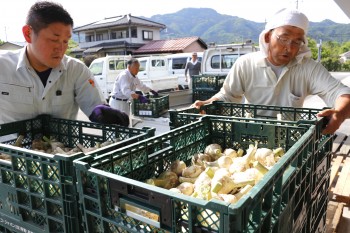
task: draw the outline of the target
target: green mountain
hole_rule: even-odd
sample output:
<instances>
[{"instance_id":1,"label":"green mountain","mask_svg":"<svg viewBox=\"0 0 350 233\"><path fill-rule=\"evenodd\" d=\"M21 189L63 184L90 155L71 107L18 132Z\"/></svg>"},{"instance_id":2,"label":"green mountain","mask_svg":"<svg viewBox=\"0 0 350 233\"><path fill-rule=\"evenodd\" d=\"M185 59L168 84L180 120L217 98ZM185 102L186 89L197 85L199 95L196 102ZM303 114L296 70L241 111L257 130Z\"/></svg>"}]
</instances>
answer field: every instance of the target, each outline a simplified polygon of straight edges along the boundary
<instances>
[{"instance_id":1,"label":"green mountain","mask_svg":"<svg viewBox=\"0 0 350 233\"><path fill-rule=\"evenodd\" d=\"M257 44L258 42L259 33L263 30L265 23L256 22L233 16L218 13L214 10L209 8L186 8L171 14L155 15L148 19L167 25L167 29L161 32L161 38L163 39L178 38L192 36L198 36L207 43L214 42L218 44L222 44L236 42L241 42L250 39ZM317 41L321 40L324 41L337 41L339 42L350 41L350 24L342 24L336 23L330 20L325 20L321 22L310 22L308 36Z\"/></svg>"}]
</instances>

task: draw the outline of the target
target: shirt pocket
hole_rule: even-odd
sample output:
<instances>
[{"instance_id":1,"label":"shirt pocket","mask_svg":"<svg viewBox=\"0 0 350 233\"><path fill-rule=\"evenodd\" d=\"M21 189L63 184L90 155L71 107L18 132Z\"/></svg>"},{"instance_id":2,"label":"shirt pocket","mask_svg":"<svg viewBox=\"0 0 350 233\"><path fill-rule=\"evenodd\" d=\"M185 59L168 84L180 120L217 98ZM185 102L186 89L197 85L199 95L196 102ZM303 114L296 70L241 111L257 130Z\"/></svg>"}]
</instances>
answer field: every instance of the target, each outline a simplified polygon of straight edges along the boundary
<instances>
[{"instance_id":1,"label":"shirt pocket","mask_svg":"<svg viewBox=\"0 0 350 233\"><path fill-rule=\"evenodd\" d=\"M291 93L290 92L289 97L291 106L297 108L301 108L303 106L304 98L297 96Z\"/></svg>"},{"instance_id":2,"label":"shirt pocket","mask_svg":"<svg viewBox=\"0 0 350 233\"><path fill-rule=\"evenodd\" d=\"M59 95L55 95L52 100L52 106L53 114L57 116L61 116L63 114L69 114L69 113L74 105L75 103L74 93L71 91L66 91Z\"/></svg>"},{"instance_id":3,"label":"shirt pocket","mask_svg":"<svg viewBox=\"0 0 350 233\"><path fill-rule=\"evenodd\" d=\"M18 85L0 83L0 107L4 112L0 115L3 122L15 121L20 120L33 118L34 112L35 111L33 106L34 102L34 94L32 91L32 87Z\"/></svg>"}]
</instances>

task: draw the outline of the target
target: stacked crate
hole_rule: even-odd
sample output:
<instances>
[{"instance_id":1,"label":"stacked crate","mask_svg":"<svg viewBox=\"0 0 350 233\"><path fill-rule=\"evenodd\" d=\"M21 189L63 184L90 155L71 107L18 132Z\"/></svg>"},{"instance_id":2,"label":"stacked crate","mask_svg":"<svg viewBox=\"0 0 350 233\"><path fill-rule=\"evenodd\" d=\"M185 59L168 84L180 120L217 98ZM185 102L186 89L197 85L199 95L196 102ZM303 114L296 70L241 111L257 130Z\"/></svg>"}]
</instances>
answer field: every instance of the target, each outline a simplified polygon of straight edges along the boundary
<instances>
[{"instance_id":1,"label":"stacked crate","mask_svg":"<svg viewBox=\"0 0 350 233\"><path fill-rule=\"evenodd\" d=\"M1 231L8 232L48 233L53 232L82 232L81 215L78 206L78 196L76 184L76 173L72 161L87 155L94 157L144 139L154 135L155 129L148 128L138 129L124 127L113 125L105 125L94 123L53 118L47 115L42 115L32 119L0 125L0 136L7 136L8 140L0 144L0 153L8 155L8 160L0 159L0 176L1 180L0 187L0 211ZM119 141L88 153L77 153L70 155L49 153L31 150L33 138L43 138L43 136L52 137L61 142L67 147L73 148L79 143L86 147L93 147L98 143L115 140ZM23 135L22 148L13 146L18 135Z\"/></svg>"},{"instance_id":2,"label":"stacked crate","mask_svg":"<svg viewBox=\"0 0 350 233\"><path fill-rule=\"evenodd\" d=\"M315 146L315 133L317 129L316 125L308 125L275 121L263 119L227 119L215 117L205 117L200 120L172 130L168 132L110 152L98 157L87 156L74 161L77 174L80 203L87 232L240 232L309 232L307 218L311 193L313 168L313 153ZM258 147L276 148L280 146L287 152L281 158L254 188L235 204L230 204L217 200L207 201L188 196L177 194L168 190L146 184L145 180L158 175L169 168L170 164L176 159L183 160L189 165L194 154L204 151L205 147L211 143L217 143L227 148L238 142L245 148L256 141L260 142Z\"/></svg>"},{"instance_id":3,"label":"stacked crate","mask_svg":"<svg viewBox=\"0 0 350 233\"><path fill-rule=\"evenodd\" d=\"M214 95L220 90L223 85L226 75L195 75L193 76L192 77L192 98L193 102L197 100L206 100L210 98Z\"/></svg>"}]
</instances>

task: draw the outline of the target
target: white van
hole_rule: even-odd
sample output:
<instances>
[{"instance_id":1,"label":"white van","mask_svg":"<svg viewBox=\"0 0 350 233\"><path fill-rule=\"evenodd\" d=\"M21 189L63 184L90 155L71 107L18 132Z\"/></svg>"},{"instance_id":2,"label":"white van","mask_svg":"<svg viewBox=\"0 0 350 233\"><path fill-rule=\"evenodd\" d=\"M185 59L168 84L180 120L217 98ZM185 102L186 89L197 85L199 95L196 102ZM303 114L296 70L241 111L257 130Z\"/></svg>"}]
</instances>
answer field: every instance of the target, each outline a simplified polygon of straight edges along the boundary
<instances>
[{"instance_id":1,"label":"white van","mask_svg":"<svg viewBox=\"0 0 350 233\"><path fill-rule=\"evenodd\" d=\"M185 71L186 63L192 59L192 53L178 53L176 54L167 55L167 57L169 65L169 74L175 76L179 77L179 88L186 89L188 88L188 84L185 80ZM203 56L203 52L197 52L198 61L201 62Z\"/></svg>"},{"instance_id":2,"label":"white van","mask_svg":"<svg viewBox=\"0 0 350 233\"><path fill-rule=\"evenodd\" d=\"M235 44L210 45L208 49L204 51L203 56L203 60L201 66L201 70L202 74L224 75L228 74L228 73L232 66L239 56L252 52L258 51L258 47L254 45L251 41L246 41L248 42Z\"/></svg>"},{"instance_id":3,"label":"white van","mask_svg":"<svg viewBox=\"0 0 350 233\"><path fill-rule=\"evenodd\" d=\"M107 100L109 97L109 95L112 91L114 84L116 78L119 73L126 69L127 65L127 61L132 57L130 56L124 56L112 55L114 56L109 56L98 58L92 61L92 62L89 67L89 68L94 75L96 81L98 85L101 89L103 95Z\"/></svg>"},{"instance_id":4,"label":"white van","mask_svg":"<svg viewBox=\"0 0 350 233\"><path fill-rule=\"evenodd\" d=\"M174 76L168 76L168 65L167 60L164 56L160 57L155 56L153 57L146 57L138 58L140 65L140 70L138 76L140 80L151 88L158 91L163 91L174 90L178 88L178 78ZM101 89L103 95L107 100L109 96L113 89L115 80L119 73L127 68L127 62L132 56L113 55L95 59L90 65L89 68L94 75L97 84Z\"/></svg>"},{"instance_id":5,"label":"white van","mask_svg":"<svg viewBox=\"0 0 350 233\"><path fill-rule=\"evenodd\" d=\"M136 58L140 61L140 67L139 72L137 76L142 82L151 88L158 91L170 91L178 89L178 78L175 76L170 76L168 73L168 62L165 56L160 55L158 56L153 56Z\"/></svg>"}]
</instances>

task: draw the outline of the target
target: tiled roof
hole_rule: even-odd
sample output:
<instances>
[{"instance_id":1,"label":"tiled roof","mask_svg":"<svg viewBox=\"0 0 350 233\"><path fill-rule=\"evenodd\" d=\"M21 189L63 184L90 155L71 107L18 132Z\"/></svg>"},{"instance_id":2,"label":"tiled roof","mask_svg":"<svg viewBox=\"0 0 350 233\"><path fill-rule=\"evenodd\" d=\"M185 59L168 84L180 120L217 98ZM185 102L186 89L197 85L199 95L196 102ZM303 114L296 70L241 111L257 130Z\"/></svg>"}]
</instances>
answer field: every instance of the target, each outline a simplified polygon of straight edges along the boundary
<instances>
[{"instance_id":1,"label":"tiled roof","mask_svg":"<svg viewBox=\"0 0 350 233\"><path fill-rule=\"evenodd\" d=\"M192 44L197 41L203 45L203 47L207 48L207 44L198 37L187 37L185 38L180 38L165 40L157 40L151 41L133 52L135 53L133 54L155 53L166 52L183 52L184 49Z\"/></svg>"},{"instance_id":2,"label":"tiled roof","mask_svg":"<svg viewBox=\"0 0 350 233\"><path fill-rule=\"evenodd\" d=\"M167 27L163 24L159 23L145 19L129 15L120 15L122 16L117 16L103 19L103 20L98 21L82 26L74 28L73 31L74 33L82 31L91 30L99 28L107 28L117 26L122 26L129 25L129 21L131 26L138 25L142 25L150 27L156 27L165 29Z\"/></svg>"}]
</instances>

